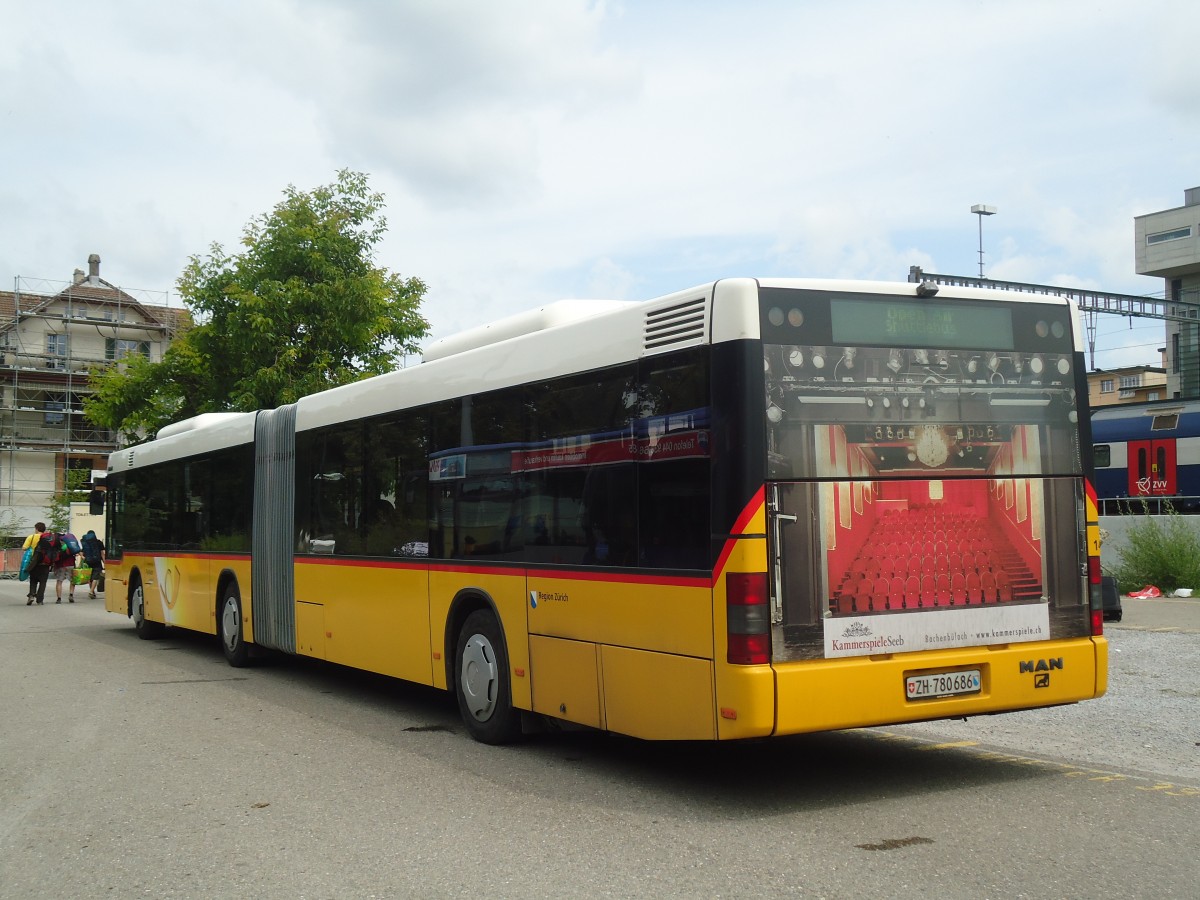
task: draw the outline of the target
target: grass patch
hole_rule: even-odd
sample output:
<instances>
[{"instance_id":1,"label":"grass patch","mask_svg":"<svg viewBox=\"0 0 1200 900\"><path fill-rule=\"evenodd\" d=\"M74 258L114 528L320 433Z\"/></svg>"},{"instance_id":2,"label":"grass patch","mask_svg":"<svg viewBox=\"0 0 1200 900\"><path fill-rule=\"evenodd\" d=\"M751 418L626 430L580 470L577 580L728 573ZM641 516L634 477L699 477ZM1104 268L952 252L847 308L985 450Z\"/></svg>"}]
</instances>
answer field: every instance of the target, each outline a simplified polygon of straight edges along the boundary
<instances>
[{"instance_id":1,"label":"grass patch","mask_svg":"<svg viewBox=\"0 0 1200 900\"><path fill-rule=\"evenodd\" d=\"M1152 516L1145 512L1128 532L1128 545L1119 550L1119 563L1112 569L1122 593L1138 590L1148 584L1157 586L1165 595L1180 587L1195 588L1200 587L1200 536L1188 525L1188 519L1167 505L1164 515Z\"/></svg>"}]
</instances>

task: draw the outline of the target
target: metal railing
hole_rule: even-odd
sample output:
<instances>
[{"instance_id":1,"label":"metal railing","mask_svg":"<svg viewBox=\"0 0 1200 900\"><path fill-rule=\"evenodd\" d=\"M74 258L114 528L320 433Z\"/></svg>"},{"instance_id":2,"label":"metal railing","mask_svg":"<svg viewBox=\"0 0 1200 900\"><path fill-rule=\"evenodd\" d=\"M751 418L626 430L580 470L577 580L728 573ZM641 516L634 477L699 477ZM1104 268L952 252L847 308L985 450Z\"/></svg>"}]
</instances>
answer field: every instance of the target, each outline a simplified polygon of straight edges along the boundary
<instances>
[{"instance_id":1,"label":"metal railing","mask_svg":"<svg viewBox=\"0 0 1200 900\"><path fill-rule=\"evenodd\" d=\"M1194 514L1200 513L1200 496L1189 495L1105 498L1098 501L1099 515L1106 516L1137 515Z\"/></svg>"}]
</instances>

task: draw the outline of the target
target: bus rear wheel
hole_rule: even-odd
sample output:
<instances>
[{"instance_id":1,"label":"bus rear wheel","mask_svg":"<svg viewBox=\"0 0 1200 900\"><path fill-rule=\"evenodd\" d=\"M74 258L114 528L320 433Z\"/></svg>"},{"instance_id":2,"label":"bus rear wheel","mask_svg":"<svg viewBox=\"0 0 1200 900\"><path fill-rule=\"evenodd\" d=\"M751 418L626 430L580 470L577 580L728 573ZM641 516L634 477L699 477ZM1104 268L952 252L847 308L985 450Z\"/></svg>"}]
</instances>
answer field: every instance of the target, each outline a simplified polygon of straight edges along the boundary
<instances>
[{"instance_id":1,"label":"bus rear wheel","mask_svg":"<svg viewBox=\"0 0 1200 900\"><path fill-rule=\"evenodd\" d=\"M248 665L250 657L249 648L244 638L243 622L240 593L236 583L232 583L226 588L218 618L218 627L219 637L224 655L231 666L242 667Z\"/></svg>"},{"instance_id":2,"label":"bus rear wheel","mask_svg":"<svg viewBox=\"0 0 1200 900\"><path fill-rule=\"evenodd\" d=\"M517 739L521 732L519 712L512 707L510 676L507 653L499 623L489 610L477 610L468 616L459 632L456 654L457 667L456 690L460 712L469 733L474 739L487 744L503 744Z\"/></svg>"},{"instance_id":3,"label":"bus rear wheel","mask_svg":"<svg viewBox=\"0 0 1200 900\"><path fill-rule=\"evenodd\" d=\"M160 623L149 621L145 615L145 598L143 585L138 577L134 579L130 593L130 616L133 621L135 631L141 639L146 640L155 639L161 637L164 631L164 626Z\"/></svg>"}]
</instances>

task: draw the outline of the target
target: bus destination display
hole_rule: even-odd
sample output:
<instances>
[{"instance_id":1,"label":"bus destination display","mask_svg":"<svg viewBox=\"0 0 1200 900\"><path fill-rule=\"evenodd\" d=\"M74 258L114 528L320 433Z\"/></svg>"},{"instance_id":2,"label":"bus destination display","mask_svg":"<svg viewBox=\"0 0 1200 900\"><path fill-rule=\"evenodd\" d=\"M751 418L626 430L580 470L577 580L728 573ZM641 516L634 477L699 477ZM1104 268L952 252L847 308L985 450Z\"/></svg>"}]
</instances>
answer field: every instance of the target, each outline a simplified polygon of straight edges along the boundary
<instances>
[{"instance_id":1,"label":"bus destination display","mask_svg":"<svg viewBox=\"0 0 1200 900\"><path fill-rule=\"evenodd\" d=\"M1013 350L1013 327L1011 310L980 305L916 303L890 300L830 299L832 338L836 344L895 345L916 347L959 348L987 346L999 350Z\"/></svg>"}]
</instances>

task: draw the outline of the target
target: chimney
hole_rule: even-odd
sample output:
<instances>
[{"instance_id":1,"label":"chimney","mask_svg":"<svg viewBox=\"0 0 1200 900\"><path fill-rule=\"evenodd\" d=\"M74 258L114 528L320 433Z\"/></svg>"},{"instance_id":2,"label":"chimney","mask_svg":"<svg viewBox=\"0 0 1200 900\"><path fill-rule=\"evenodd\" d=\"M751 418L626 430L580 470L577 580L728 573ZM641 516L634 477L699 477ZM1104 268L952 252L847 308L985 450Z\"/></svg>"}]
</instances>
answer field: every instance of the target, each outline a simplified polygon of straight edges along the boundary
<instances>
[{"instance_id":1,"label":"chimney","mask_svg":"<svg viewBox=\"0 0 1200 900\"><path fill-rule=\"evenodd\" d=\"M99 275L100 258L98 254L93 253L88 256L89 273L88 280L91 284L98 284L100 280Z\"/></svg>"},{"instance_id":2,"label":"chimney","mask_svg":"<svg viewBox=\"0 0 1200 900\"><path fill-rule=\"evenodd\" d=\"M76 268L73 274L73 282L76 286L80 284L85 280L85 275L82 269Z\"/></svg>"}]
</instances>

